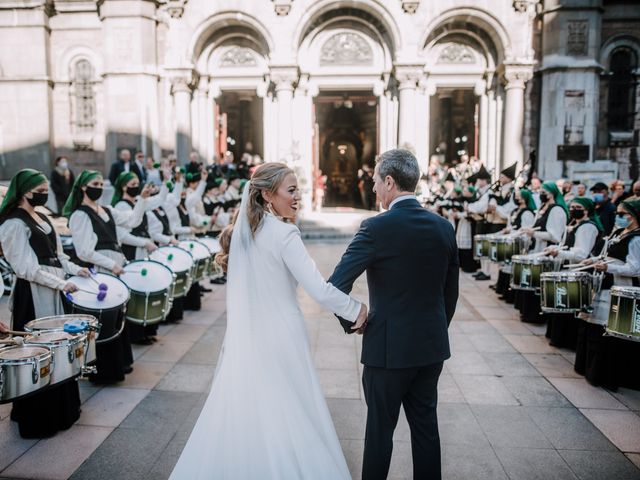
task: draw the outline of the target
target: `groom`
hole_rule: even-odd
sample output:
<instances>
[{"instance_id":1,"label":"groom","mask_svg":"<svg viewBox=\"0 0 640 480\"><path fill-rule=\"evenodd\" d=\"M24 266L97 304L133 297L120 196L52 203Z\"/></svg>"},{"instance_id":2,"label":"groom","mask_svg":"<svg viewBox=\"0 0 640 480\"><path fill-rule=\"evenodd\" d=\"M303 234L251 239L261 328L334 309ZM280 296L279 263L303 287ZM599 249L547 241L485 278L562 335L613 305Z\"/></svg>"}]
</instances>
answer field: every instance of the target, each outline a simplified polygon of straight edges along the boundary
<instances>
[{"instance_id":1,"label":"groom","mask_svg":"<svg viewBox=\"0 0 640 480\"><path fill-rule=\"evenodd\" d=\"M454 231L446 220L422 208L414 194L421 173L416 158L409 151L396 149L382 154L374 172L374 190L386 212L365 220L328 281L347 294L351 291L354 281L366 270L370 299L370 311L364 332L362 353L364 394L368 407L362 478L366 480L386 479L392 454L394 432L402 404L410 427L414 475L415 479L441 479L441 459L437 417L437 384L444 360L450 357L447 328L454 314L458 295L458 255ZM347 333L352 333L350 321L340 320Z\"/></svg>"}]
</instances>

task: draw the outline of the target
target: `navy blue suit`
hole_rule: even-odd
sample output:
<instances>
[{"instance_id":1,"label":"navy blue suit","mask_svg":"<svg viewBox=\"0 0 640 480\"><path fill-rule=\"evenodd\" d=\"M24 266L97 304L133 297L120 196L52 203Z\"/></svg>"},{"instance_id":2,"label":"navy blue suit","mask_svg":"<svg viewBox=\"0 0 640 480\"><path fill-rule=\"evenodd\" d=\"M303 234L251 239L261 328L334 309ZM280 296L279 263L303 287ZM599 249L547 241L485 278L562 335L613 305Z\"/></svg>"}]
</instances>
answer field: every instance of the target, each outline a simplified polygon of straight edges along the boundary
<instances>
[{"instance_id":1,"label":"navy blue suit","mask_svg":"<svg viewBox=\"0 0 640 480\"><path fill-rule=\"evenodd\" d=\"M365 366L363 377L364 392L368 407L367 429L363 467L363 479L383 479L387 476L392 449L392 438L402 404L411 427L414 477L422 479L440 478L440 446L436 416L437 398L437 383L444 360L450 357L448 326L454 314L458 296L459 262L454 230L446 220L426 210L413 198L397 202L389 211L365 220L328 281L347 294L351 291L354 281L366 270L370 298L368 323L363 336L362 362ZM351 324L341 318L342 327L348 332Z\"/></svg>"}]
</instances>

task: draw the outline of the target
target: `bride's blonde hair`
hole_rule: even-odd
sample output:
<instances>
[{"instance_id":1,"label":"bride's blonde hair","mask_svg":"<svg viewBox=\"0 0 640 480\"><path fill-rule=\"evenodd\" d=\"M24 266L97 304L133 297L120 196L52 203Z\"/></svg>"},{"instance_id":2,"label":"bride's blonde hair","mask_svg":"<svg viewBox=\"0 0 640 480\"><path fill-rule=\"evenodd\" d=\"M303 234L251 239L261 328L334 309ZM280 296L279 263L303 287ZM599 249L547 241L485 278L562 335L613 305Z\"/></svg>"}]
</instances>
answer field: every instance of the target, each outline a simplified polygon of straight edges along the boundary
<instances>
[{"instance_id":1,"label":"bride's blonde hair","mask_svg":"<svg viewBox=\"0 0 640 480\"><path fill-rule=\"evenodd\" d=\"M274 163L266 163L258 167L253 174L250 181L244 188L249 188L247 204L247 212L248 221L253 237L259 229L267 209L266 202L263 197L263 192L274 194L278 189L288 174L294 174L293 170L283 163L272 162ZM226 272L228 264L228 258L233 230L237 217L237 212L232 221L222 232L219 239L222 251L216 255L215 261Z\"/></svg>"}]
</instances>

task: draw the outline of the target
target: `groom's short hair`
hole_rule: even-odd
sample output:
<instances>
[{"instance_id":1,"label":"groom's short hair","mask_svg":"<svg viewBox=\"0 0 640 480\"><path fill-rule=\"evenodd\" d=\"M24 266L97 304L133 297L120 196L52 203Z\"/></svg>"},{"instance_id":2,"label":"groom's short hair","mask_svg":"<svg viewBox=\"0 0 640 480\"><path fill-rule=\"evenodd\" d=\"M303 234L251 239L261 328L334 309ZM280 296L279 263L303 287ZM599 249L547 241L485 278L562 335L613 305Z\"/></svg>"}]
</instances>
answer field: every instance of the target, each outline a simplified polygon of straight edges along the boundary
<instances>
[{"instance_id":1,"label":"groom's short hair","mask_svg":"<svg viewBox=\"0 0 640 480\"><path fill-rule=\"evenodd\" d=\"M420 169L416 158L410 151L402 149L392 149L382 154L378 161L378 173L383 180L387 176L391 176L396 183L400 191L414 192L420 179Z\"/></svg>"}]
</instances>

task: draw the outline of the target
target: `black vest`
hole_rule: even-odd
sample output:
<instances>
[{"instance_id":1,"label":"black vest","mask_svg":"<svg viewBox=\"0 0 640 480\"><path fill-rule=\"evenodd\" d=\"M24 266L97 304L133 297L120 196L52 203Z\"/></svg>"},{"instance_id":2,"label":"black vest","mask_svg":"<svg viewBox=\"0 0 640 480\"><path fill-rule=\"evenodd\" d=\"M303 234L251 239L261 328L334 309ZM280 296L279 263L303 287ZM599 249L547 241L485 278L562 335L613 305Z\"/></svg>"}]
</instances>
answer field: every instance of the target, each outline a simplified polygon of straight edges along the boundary
<instances>
[{"instance_id":1,"label":"black vest","mask_svg":"<svg viewBox=\"0 0 640 480\"><path fill-rule=\"evenodd\" d=\"M567 227L567 233L565 239L565 245L569 248L574 247L576 238L577 232L581 227L585 225L590 224L597 228L595 223L590 220L585 220L580 222L577 226L573 227ZM597 255L602 247L601 240L601 234L599 230L597 231L599 232L591 252L588 253L591 255Z\"/></svg>"},{"instance_id":2,"label":"black vest","mask_svg":"<svg viewBox=\"0 0 640 480\"><path fill-rule=\"evenodd\" d=\"M141 222L137 226L131 230L131 234L137 237L146 238L150 238L148 231L148 223L147 218L145 213L142 218ZM121 246L123 254L128 261L132 261L136 259L136 252L138 247L131 245L124 244ZM131 201L124 199L121 200L127 203L133 209L135 205Z\"/></svg>"},{"instance_id":3,"label":"black vest","mask_svg":"<svg viewBox=\"0 0 640 480\"><path fill-rule=\"evenodd\" d=\"M629 251L629 245L632 239L640 235L640 228L621 236L623 230L621 229L616 230L612 233L611 238L620 238L617 242L609 245L607 252L607 256L625 262ZM607 273L604 278L602 288L605 289L609 289L613 284L613 275ZM640 286L640 283L637 277L632 277L633 286Z\"/></svg>"},{"instance_id":4,"label":"black vest","mask_svg":"<svg viewBox=\"0 0 640 480\"><path fill-rule=\"evenodd\" d=\"M162 207L159 207L155 209L154 208L153 213L156 217L161 223L163 228L162 229L162 234L166 236L171 236L172 234L168 217Z\"/></svg>"},{"instance_id":5,"label":"black vest","mask_svg":"<svg viewBox=\"0 0 640 480\"><path fill-rule=\"evenodd\" d=\"M109 209L104 207L104 209L109 219L106 223L91 207L85 205L80 205L77 209L84 212L88 215L92 225L93 230L97 237L97 243L94 250L110 250L122 253L122 251L118 242L115 221Z\"/></svg>"},{"instance_id":6,"label":"black vest","mask_svg":"<svg viewBox=\"0 0 640 480\"><path fill-rule=\"evenodd\" d=\"M189 227L190 225L190 219L188 211L187 211L185 206L182 203L177 207L180 218L181 224L181 226L185 227Z\"/></svg>"},{"instance_id":7,"label":"black vest","mask_svg":"<svg viewBox=\"0 0 640 480\"><path fill-rule=\"evenodd\" d=\"M522 216L525 212L529 212L534 213L532 209L526 208L522 208L524 209L518 209L515 213L515 218L512 219L512 225L513 229L520 229L522 226Z\"/></svg>"},{"instance_id":8,"label":"black vest","mask_svg":"<svg viewBox=\"0 0 640 480\"><path fill-rule=\"evenodd\" d=\"M35 212L51 227L51 231L48 235L43 231L35 220L22 208L16 208L8 218L16 218L24 222L30 230L31 234L29 240L29 244L38 258L38 264L60 268L62 267L57 254L57 238L56 233L51 223L45 215L38 212Z\"/></svg>"},{"instance_id":9,"label":"black vest","mask_svg":"<svg viewBox=\"0 0 640 480\"><path fill-rule=\"evenodd\" d=\"M539 226L539 231L543 232L547 231L547 222L551 211L555 208L563 208L562 206L554 204L554 205L549 208L544 212L542 216L537 219L534 225L534 228Z\"/></svg>"},{"instance_id":10,"label":"black vest","mask_svg":"<svg viewBox=\"0 0 640 480\"><path fill-rule=\"evenodd\" d=\"M208 197L204 196L203 199L203 204L204 210L206 215L210 216L214 214L215 206L215 202L211 201Z\"/></svg>"}]
</instances>

